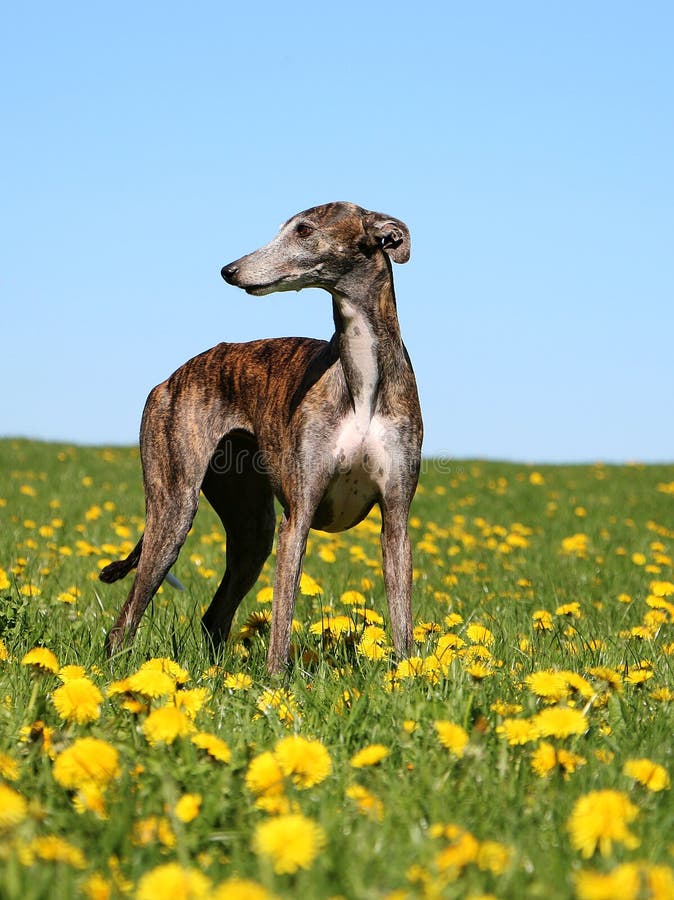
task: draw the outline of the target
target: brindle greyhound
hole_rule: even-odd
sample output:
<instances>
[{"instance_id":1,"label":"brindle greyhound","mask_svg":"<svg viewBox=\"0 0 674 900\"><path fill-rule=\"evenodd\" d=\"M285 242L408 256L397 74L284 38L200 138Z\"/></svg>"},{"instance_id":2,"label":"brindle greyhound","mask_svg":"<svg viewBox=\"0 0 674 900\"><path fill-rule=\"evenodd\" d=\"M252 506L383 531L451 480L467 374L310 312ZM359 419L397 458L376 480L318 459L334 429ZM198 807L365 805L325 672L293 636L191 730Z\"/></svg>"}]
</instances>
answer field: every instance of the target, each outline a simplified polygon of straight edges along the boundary
<instances>
[{"instance_id":1,"label":"brindle greyhound","mask_svg":"<svg viewBox=\"0 0 674 900\"><path fill-rule=\"evenodd\" d=\"M390 260L404 264L411 254L408 228L399 220L342 201L312 208L289 219L270 243L222 268L223 279L255 296L315 286L332 295L335 333L329 342L305 338L278 338L239 344L222 343L187 362L149 394L142 418L140 441L146 501L146 532L126 559L109 564L100 574L101 581L114 582L138 565L133 586L106 643L109 654L133 637L142 615L175 560L191 526L201 489L223 522L227 537L226 571L202 622L214 648L227 638L237 606L255 582L272 548L275 526L274 495L284 509L279 528L268 671L281 672L288 660L292 617L309 529L339 532L360 523L376 502L381 508L383 569L395 649L401 656L409 652L412 640L411 586L412 566L407 524L409 509L417 484L423 428L415 377L400 334Z\"/></svg>"}]
</instances>

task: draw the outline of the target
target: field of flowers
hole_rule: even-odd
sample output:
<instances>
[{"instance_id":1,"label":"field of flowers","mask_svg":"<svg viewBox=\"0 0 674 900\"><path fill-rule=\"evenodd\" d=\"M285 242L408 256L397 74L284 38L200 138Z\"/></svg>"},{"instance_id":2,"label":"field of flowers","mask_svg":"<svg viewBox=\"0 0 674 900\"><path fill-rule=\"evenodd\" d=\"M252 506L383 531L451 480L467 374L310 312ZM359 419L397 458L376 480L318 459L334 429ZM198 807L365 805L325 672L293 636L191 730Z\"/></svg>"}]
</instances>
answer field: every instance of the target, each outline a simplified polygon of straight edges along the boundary
<instances>
[{"instance_id":1,"label":"field of flowers","mask_svg":"<svg viewBox=\"0 0 674 900\"><path fill-rule=\"evenodd\" d=\"M286 679L269 679L264 666L272 594L273 557L236 617L236 636L218 661L210 660L197 623L225 567L225 540L218 520L204 502L174 571L186 591L164 586L148 612L132 649L109 662L102 643L132 580L105 587L96 578L105 563L128 552L143 528L143 499L137 450L72 447L0 440L0 896L4 898L232 898L416 898L634 900L674 898L674 808L670 786L674 713L674 466L537 467L491 463L426 463L410 524L415 556L415 653L400 661L392 654L381 574L377 514L346 535L311 535L296 615L292 665Z\"/></svg>"}]
</instances>

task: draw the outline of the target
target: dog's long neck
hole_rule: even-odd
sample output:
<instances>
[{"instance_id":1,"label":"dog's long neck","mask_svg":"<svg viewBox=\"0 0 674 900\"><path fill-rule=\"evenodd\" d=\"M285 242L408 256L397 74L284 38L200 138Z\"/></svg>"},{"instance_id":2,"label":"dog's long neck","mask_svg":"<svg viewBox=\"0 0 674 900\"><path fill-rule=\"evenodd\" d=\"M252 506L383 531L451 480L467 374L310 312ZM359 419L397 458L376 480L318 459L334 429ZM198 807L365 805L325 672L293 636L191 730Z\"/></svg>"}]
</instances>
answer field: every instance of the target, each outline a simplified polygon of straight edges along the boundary
<instances>
[{"instance_id":1,"label":"dog's long neck","mask_svg":"<svg viewBox=\"0 0 674 900\"><path fill-rule=\"evenodd\" d=\"M385 266L380 265L366 278L353 277L333 293L333 313L336 331L335 337L348 390L357 419L365 430L373 416L378 395L387 387L404 357L404 352L397 315L394 289L390 263L384 259Z\"/></svg>"}]
</instances>

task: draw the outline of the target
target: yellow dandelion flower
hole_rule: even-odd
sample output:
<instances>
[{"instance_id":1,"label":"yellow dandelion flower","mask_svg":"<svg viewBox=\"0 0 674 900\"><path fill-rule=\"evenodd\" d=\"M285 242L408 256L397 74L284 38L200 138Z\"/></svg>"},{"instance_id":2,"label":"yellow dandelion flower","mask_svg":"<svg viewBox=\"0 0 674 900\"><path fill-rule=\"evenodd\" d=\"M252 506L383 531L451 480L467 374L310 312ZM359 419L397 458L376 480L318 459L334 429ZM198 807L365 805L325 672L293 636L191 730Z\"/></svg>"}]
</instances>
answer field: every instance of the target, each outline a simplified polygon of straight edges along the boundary
<instances>
[{"instance_id":1,"label":"yellow dandelion flower","mask_svg":"<svg viewBox=\"0 0 674 900\"><path fill-rule=\"evenodd\" d=\"M666 687L661 687L650 692L650 697L658 702L666 703L674 701L674 691Z\"/></svg>"},{"instance_id":2,"label":"yellow dandelion flower","mask_svg":"<svg viewBox=\"0 0 674 900\"><path fill-rule=\"evenodd\" d=\"M502 700L496 700L490 707L491 711L502 717L513 716L521 712L523 708L521 704L508 703Z\"/></svg>"},{"instance_id":3,"label":"yellow dandelion flower","mask_svg":"<svg viewBox=\"0 0 674 900\"><path fill-rule=\"evenodd\" d=\"M128 677L124 681L127 690L141 694L146 697L153 699L172 695L176 689L176 681L169 673L157 668L142 668Z\"/></svg>"},{"instance_id":4,"label":"yellow dandelion flower","mask_svg":"<svg viewBox=\"0 0 674 900\"><path fill-rule=\"evenodd\" d=\"M551 613L546 610L536 610L532 615L535 630L540 631L553 631L553 618Z\"/></svg>"},{"instance_id":5,"label":"yellow dandelion flower","mask_svg":"<svg viewBox=\"0 0 674 900\"><path fill-rule=\"evenodd\" d=\"M202 802L202 796L199 794L188 794L181 795L175 806L174 811L177 818L184 823L188 823L192 821L198 816Z\"/></svg>"},{"instance_id":6,"label":"yellow dandelion flower","mask_svg":"<svg viewBox=\"0 0 674 900\"><path fill-rule=\"evenodd\" d=\"M319 548L318 553L320 559L324 562L331 564L336 562L337 558L336 553L331 548L323 546Z\"/></svg>"},{"instance_id":7,"label":"yellow dandelion flower","mask_svg":"<svg viewBox=\"0 0 674 900\"><path fill-rule=\"evenodd\" d=\"M464 752L469 740L469 736L463 727L450 721L444 720L435 720L434 726L441 744L459 758L463 756Z\"/></svg>"},{"instance_id":8,"label":"yellow dandelion flower","mask_svg":"<svg viewBox=\"0 0 674 900\"><path fill-rule=\"evenodd\" d=\"M364 635L356 646L357 653L367 659L378 661L388 658L391 652L388 648L381 646L381 640Z\"/></svg>"},{"instance_id":9,"label":"yellow dandelion flower","mask_svg":"<svg viewBox=\"0 0 674 900\"><path fill-rule=\"evenodd\" d=\"M504 737L511 746L522 745L537 739L538 733L533 720L529 719L505 718L503 722L496 727L496 732Z\"/></svg>"},{"instance_id":10,"label":"yellow dandelion flower","mask_svg":"<svg viewBox=\"0 0 674 900\"><path fill-rule=\"evenodd\" d=\"M611 764L615 756L613 752L602 748L594 751L594 756L598 759L600 763L607 765Z\"/></svg>"},{"instance_id":11,"label":"yellow dandelion flower","mask_svg":"<svg viewBox=\"0 0 674 900\"><path fill-rule=\"evenodd\" d=\"M267 586L262 588L257 592L256 597L256 601L261 604L266 603L271 603L273 599L273 586Z\"/></svg>"},{"instance_id":12,"label":"yellow dandelion flower","mask_svg":"<svg viewBox=\"0 0 674 900\"><path fill-rule=\"evenodd\" d=\"M78 789L76 794L73 799L73 804L76 810L80 815L88 811L93 813L98 817L102 819L107 818L107 812L105 804L104 788L94 783L85 783Z\"/></svg>"},{"instance_id":13,"label":"yellow dandelion flower","mask_svg":"<svg viewBox=\"0 0 674 900\"><path fill-rule=\"evenodd\" d=\"M557 761L558 765L563 772L565 776L573 773L578 768L586 764L586 759L578 754L574 753L563 748L557 749Z\"/></svg>"},{"instance_id":14,"label":"yellow dandelion flower","mask_svg":"<svg viewBox=\"0 0 674 900\"><path fill-rule=\"evenodd\" d=\"M11 828L18 824L26 818L28 809L27 801L22 795L12 788L4 784L0 784L0 831Z\"/></svg>"},{"instance_id":15,"label":"yellow dandelion flower","mask_svg":"<svg viewBox=\"0 0 674 900\"><path fill-rule=\"evenodd\" d=\"M425 641L428 637L441 631L441 626L434 622L423 622L416 625L413 630L413 637L414 641L420 643Z\"/></svg>"},{"instance_id":16,"label":"yellow dandelion flower","mask_svg":"<svg viewBox=\"0 0 674 900\"><path fill-rule=\"evenodd\" d=\"M210 900L275 900L274 895L268 892L264 887L253 880L234 877L225 880L215 889Z\"/></svg>"},{"instance_id":17,"label":"yellow dandelion flower","mask_svg":"<svg viewBox=\"0 0 674 900\"><path fill-rule=\"evenodd\" d=\"M279 741L275 746L274 755L284 775L291 778L296 787L303 788L309 788L323 781L331 772L331 760L328 751L320 741L307 739L297 735L293 735Z\"/></svg>"},{"instance_id":18,"label":"yellow dandelion flower","mask_svg":"<svg viewBox=\"0 0 674 900\"><path fill-rule=\"evenodd\" d=\"M22 743L30 743L41 744L43 751L52 759L56 758L53 746L53 739L54 729L46 725L41 720L37 720L30 725L22 726L19 730L20 738Z\"/></svg>"},{"instance_id":19,"label":"yellow dandelion flower","mask_svg":"<svg viewBox=\"0 0 674 900\"><path fill-rule=\"evenodd\" d=\"M100 717L100 705L103 700L103 695L96 685L86 677L75 677L68 680L52 693L52 701L60 717L67 721L82 724L95 721Z\"/></svg>"},{"instance_id":20,"label":"yellow dandelion flower","mask_svg":"<svg viewBox=\"0 0 674 900\"><path fill-rule=\"evenodd\" d=\"M167 674L179 685L183 685L189 681L189 672L172 659L159 657L160 658L153 658L147 661L140 667L139 671L161 671Z\"/></svg>"},{"instance_id":21,"label":"yellow dandelion flower","mask_svg":"<svg viewBox=\"0 0 674 900\"><path fill-rule=\"evenodd\" d=\"M175 693L173 697L173 702L176 707L183 710L190 718L194 718L210 698L211 694L207 688L203 687L186 690L180 690Z\"/></svg>"},{"instance_id":22,"label":"yellow dandelion flower","mask_svg":"<svg viewBox=\"0 0 674 900\"><path fill-rule=\"evenodd\" d=\"M223 681L225 687L231 690L248 690L252 685L252 679L250 675L242 672L239 672L225 675Z\"/></svg>"},{"instance_id":23,"label":"yellow dandelion flower","mask_svg":"<svg viewBox=\"0 0 674 900\"><path fill-rule=\"evenodd\" d=\"M470 863L476 862L480 848L479 841L469 832L459 829L459 833L450 844L436 855L435 862L438 869L444 872L450 871L457 874Z\"/></svg>"},{"instance_id":24,"label":"yellow dandelion flower","mask_svg":"<svg viewBox=\"0 0 674 900\"><path fill-rule=\"evenodd\" d=\"M491 646L495 640L493 633L487 628L485 626L478 623L471 623L466 629L466 636L472 643L485 645L486 646Z\"/></svg>"},{"instance_id":25,"label":"yellow dandelion flower","mask_svg":"<svg viewBox=\"0 0 674 900\"><path fill-rule=\"evenodd\" d=\"M475 680L480 681L494 674L494 668L488 663L482 662L478 660L472 661L468 660L465 665L465 672Z\"/></svg>"},{"instance_id":26,"label":"yellow dandelion flower","mask_svg":"<svg viewBox=\"0 0 674 900\"><path fill-rule=\"evenodd\" d=\"M561 552L565 555L575 556L579 558L585 558L588 553L589 537L583 533L577 533L563 539L561 543Z\"/></svg>"},{"instance_id":27,"label":"yellow dandelion flower","mask_svg":"<svg viewBox=\"0 0 674 900\"><path fill-rule=\"evenodd\" d=\"M413 678L424 674L424 659L418 657L409 657L400 661L395 670L395 679L402 680L408 678Z\"/></svg>"},{"instance_id":28,"label":"yellow dandelion flower","mask_svg":"<svg viewBox=\"0 0 674 900\"><path fill-rule=\"evenodd\" d=\"M317 856L326 844L326 837L324 831L317 823L301 814L297 813L277 817L260 823L256 828L253 839L253 849L258 855L268 858L277 874L293 874L301 868L309 869Z\"/></svg>"},{"instance_id":29,"label":"yellow dandelion flower","mask_svg":"<svg viewBox=\"0 0 674 900\"><path fill-rule=\"evenodd\" d=\"M346 789L346 796L355 803L359 813L367 817L379 822L383 821L384 815L384 805L381 800L365 788L359 785L352 785Z\"/></svg>"},{"instance_id":30,"label":"yellow dandelion flower","mask_svg":"<svg viewBox=\"0 0 674 900\"><path fill-rule=\"evenodd\" d=\"M556 701L567 698L569 692L567 679L563 673L552 670L544 670L542 671L534 672L525 678L525 682L530 691L537 696L549 700Z\"/></svg>"},{"instance_id":31,"label":"yellow dandelion flower","mask_svg":"<svg viewBox=\"0 0 674 900\"><path fill-rule=\"evenodd\" d=\"M575 877L575 895L578 900L623 900L637 900L641 895L641 878L638 865L631 863L618 866L609 873L602 873L594 871L581 871Z\"/></svg>"},{"instance_id":32,"label":"yellow dandelion flower","mask_svg":"<svg viewBox=\"0 0 674 900\"><path fill-rule=\"evenodd\" d=\"M82 883L82 889L85 897L89 900L109 900L112 896L112 887L107 878L100 873L94 873Z\"/></svg>"},{"instance_id":33,"label":"yellow dandelion flower","mask_svg":"<svg viewBox=\"0 0 674 900\"><path fill-rule=\"evenodd\" d=\"M659 865L643 864L642 871L647 885L651 892L652 900L671 900L674 896L674 872L670 867L663 865Z\"/></svg>"},{"instance_id":34,"label":"yellow dandelion flower","mask_svg":"<svg viewBox=\"0 0 674 900\"><path fill-rule=\"evenodd\" d=\"M80 849L61 837L54 835L35 838L31 843L31 850L40 860L62 863L81 869L86 866L84 854Z\"/></svg>"},{"instance_id":35,"label":"yellow dandelion flower","mask_svg":"<svg viewBox=\"0 0 674 900\"><path fill-rule=\"evenodd\" d=\"M564 749L557 750L554 746L547 742L541 742L532 755L531 764L532 770L541 777L546 777L557 768L567 777L579 767L585 764L586 760L580 756Z\"/></svg>"},{"instance_id":36,"label":"yellow dandelion flower","mask_svg":"<svg viewBox=\"0 0 674 900\"><path fill-rule=\"evenodd\" d=\"M270 751L265 751L251 760L245 778L246 785L251 792L258 795L263 794L280 795L284 790L284 775L279 762L274 753Z\"/></svg>"},{"instance_id":37,"label":"yellow dandelion flower","mask_svg":"<svg viewBox=\"0 0 674 900\"><path fill-rule=\"evenodd\" d=\"M310 633L318 635L323 634L327 634L335 638L349 634L355 629L355 624L349 616L344 615L330 616L324 616L323 618L310 626Z\"/></svg>"},{"instance_id":38,"label":"yellow dandelion flower","mask_svg":"<svg viewBox=\"0 0 674 900\"><path fill-rule=\"evenodd\" d=\"M578 619L582 616L579 602L574 601L569 603L558 606L555 610L555 615Z\"/></svg>"},{"instance_id":39,"label":"yellow dandelion flower","mask_svg":"<svg viewBox=\"0 0 674 900\"><path fill-rule=\"evenodd\" d=\"M554 746L547 742L542 742L536 749L532 755L531 764L532 770L541 777L546 777L557 767L557 755Z\"/></svg>"},{"instance_id":40,"label":"yellow dandelion flower","mask_svg":"<svg viewBox=\"0 0 674 900\"><path fill-rule=\"evenodd\" d=\"M368 607L353 607L352 611L354 615L361 616L367 624L365 631L366 632L375 626L381 626L384 622L384 618L380 613L373 609ZM384 630L380 628L379 630Z\"/></svg>"},{"instance_id":41,"label":"yellow dandelion flower","mask_svg":"<svg viewBox=\"0 0 674 900\"><path fill-rule=\"evenodd\" d=\"M78 665L66 665L59 668L58 677L63 683L78 678L85 678L87 675L85 667Z\"/></svg>"},{"instance_id":42,"label":"yellow dandelion flower","mask_svg":"<svg viewBox=\"0 0 674 900\"><path fill-rule=\"evenodd\" d=\"M5 662L9 660L9 652L4 641L0 638L0 662Z\"/></svg>"},{"instance_id":43,"label":"yellow dandelion flower","mask_svg":"<svg viewBox=\"0 0 674 900\"><path fill-rule=\"evenodd\" d=\"M174 847L176 843L176 837L169 822L165 817L149 816L136 821L134 824L132 835L132 843L137 846L148 846L157 842L168 848Z\"/></svg>"},{"instance_id":44,"label":"yellow dandelion flower","mask_svg":"<svg viewBox=\"0 0 674 900\"><path fill-rule=\"evenodd\" d=\"M350 763L353 768L361 768L376 765L388 756L390 751L387 747L381 744L371 744L364 747L351 757Z\"/></svg>"},{"instance_id":45,"label":"yellow dandelion flower","mask_svg":"<svg viewBox=\"0 0 674 900\"><path fill-rule=\"evenodd\" d=\"M640 843L627 827L638 815L638 808L630 802L626 794L613 790L596 790L582 796L576 801L567 824L573 846L585 858L590 858L598 848L602 856L608 856L612 849L613 842L623 843L628 849L633 849Z\"/></svg>"},{"instance_id":46,"label":"yellow dandelion flower","mask_svg":"<svg viewBox=\"0 0 674 900\"><path fill-rule=\"evenodd\" d=\"M161 743L170 744L179 737L188 735L196 730L192 721L182 710L173 705L169 705L152 711L142 725L142 730L150 745L155 746Z\"/></svg>"},{"instance_id":47,"label":"yellow dandelion flower","mask_svg":"<svg viewBox=\"0 0 674 900\"><path fill-rule=\"evenodd\" d=\"M533 727L537 735L544 737L564 738L576 734L584 734L588 728L588 722L582 711L567 707L550 707L539 712L533 719Z\"/></svg>"},{"instance_id":48,"label":"yellow dandelion flower","mask_svg":"<svg viewBox=\"0 0 674 900\"><path fill-rule=\"evenodd\" d=\"M255 807L267 813L268 815L277 816L300 812L299 807L296 802L292 801L283 793L278 794L272 793L265 793L257 796L255 800Z\"/></svg>"},{"instance_id":49,"label":"yellow dandelion flower","mask_svg":"<svg viewBox=\"0 0 674 900\"><path fill-rule=\"evenodd\" d=\"M637 669L629 672L624 678L624 683L635 686L641 686L654 677L653 671L648 669Z\"/></svg>"},{"instance_id":50,"label":"yellow dandelion flower","mask_svg":"<svg viewBox=\"0 0 674 900\"><path fill-rule=\"evenodd\" d=\"M2 568L0 568L0 591L5 591L11 587L11 582L8 576L6 571Z\"/></svg>"},{"instance_id":51,"label":"yellow dandelion flower","mask_svg":"<svg viewBox=\"0 0 674 900\"><path fill-rule=\"evenodd\" d=\"M576 692L582 697L587 700L593 697L595 692L592 686L587 680L577 673L569 671L566 671L561 674L563 674L572 692Z\"/></svg>"},{"instance_id":52,"label":"yellow dandelion flower","mask_svg":"<svg viewBox=\"0 0 674 900\"><path fill-rule=\"evenodd\" d=\"M261 634L267 630L271 623L271 611L266 609L259 611L252 611L243 624L239 633L239 639L243 641L253 639L257 634Z\"/></svg>"},{"instance_id":53,"label":"yellow dandelion flower","mask_svg":"<svg viewBox=\"0 0 674 900\"><path fill-rule=\"evenodd\" d=\"M17 762L11 757L3 753L0 753L0 777L1 777L9 781L16 781L19 776L19 767Z\"/></svg>"},{"instance_id":54,"label":"yellow dandelion flower","mask_svg":"<svg viewBox=\"0 0 674 900\"><path fill-rule=\"evenodd\" d=\"M653 792L658 792L663 790L669 788L670 784L669 774L663 766L645 758L640 759L630 759L626 761L623 767L623 774L635 780Z\"/></svg>"},{"instance_id":55,"label":"yellow dandelion flower","mask_svg":"<svg viewBox=\"0 0 674 900\"><path fill-rule=\"evenodd\" d=\"M212 896L212 886L210 880L202 873L196 869L183 867L177 863L173 862L161 865L143 875L139 882L136 895L136 900L156 900L157 897L170 898L170 900L209 900Z\"/></svg>"},{"instance_id":56,"label":"yellow dandelion flower","mask_svg":"<svg viewBox=\"0 0 674 900\"><path fill-rule=\"evenodd\" d=\"M59 670L59 666L58 661L53 651L45 647L35 647L23 656L21 663L23 665L30 666L39 671L48 674L57 674Z\"/></svg>"},{"instance_id":57,"label":"yellow dandelion flower","mask_svg":"<svg viewBox=\"0 0 674 900\"><path fill-rule=\"evenodd\" d=\"M276 689L268 689L262 692L257 701L257 708L263 713L267 715L272 711L276 713L281 721L285 723L292 723L297 715L297 708L294 700L290 692L282 688Z\"/></svg>"},{"instance_id":58,"label":"yellow dandelion flower","mask_svg":"<svg viewBox=\"0 0 674 900\"><path fill-rule=\"evenodd\" d=\"M668 581L652 581L650 584L650 592L656 596L661 598L663 597L674 596L674 582Z\"/></svg>"},{"instance_id":59,"label":"yellow dandelion flower","mask_svg":"<svg viewBox=\"0 0 674 900\"><path fill-rule=\"evenodd\" d=\"M323 593L322 587L310 576L306 573L302 571L299 588L299 593L306 596L316 596Z\"/></svg>"},{"instance_id":60,"label":"yellow dandelion flower","mask_svg":"<svg viewBox=\"0 0 674 900\"><path fill-rule=\"evenodd\" d=\"M357 606L365 606L366 602L366 597L360 592L356 590L347 590L341 594L340 599L341 602L346 605Z\"/></svg>"},{"instance_id":61,"label":"yellow dandelion flower","mask_svg":"<svg viewBox=\"0 0 674 900\"><path fill-rule=\"evenodd\" d=\"M488 840L480 842L475 862L480 870L490 872L494 875L498 876L503 874L507 870L510 865L512 857L512 852L509 847L496 841Z\"/></svg>"},{"instance_id":62,"label":"yellow dandelion flower","mask_svg":"<svg viewBox=\"0 0 674 900\"><path fill-rule=\"evenodd\" d=\"M225 741L212 734L200 732L191 737L192 743L197 747L205 751L209 756L215 760L226 763L231 760L231 750Z\"/></svg>"},{"instance_id":63,"label":"yellow dandelion flower","mask_svg":"<svg viewBox=\"0 0 674 900\"><path fill-rule=\"evenodd\" d=\"M603 682L602 687L608 689L620 692L623 684L621 676L614 670L604 666L596 666L588 669L587 674L592 678L599 682Z\"/></svg>"},{"instance_id":64,"label":"yellow dandelion flower","mask_svg":"<svg viewBox=\"0 0 674 900\"><path fill-rule=\"evenodd\" d=\"M130 693L131 689L127 678L110 683L106 688L106 695L109 697L123 694Z\"/></svg>"},{"instance_id":65,"label":"yellow dandelion flower","mask_svg":"<svg viewBox=\"0 0 674 900\"><path fill-rule=\"evenodd\" d=\"M456 652L465 647L465 641L460 637L452 632L448 632L440 636L437 642L435 652L438 657L443 658L447 658L448 663L455 656Z\"/></svg>"},{"instance_id":66,"label":"yellow dandelion flower","mask_svg":"<svg viewBox=\"0 0 674 900\"><path fill-rule=\"evenodd\" d=\"M119 758L117 750L107 742L94 737L85 737L76 740L72 745L61 752L56 758L53 769L54 779L65 789L77 789L90 784L103 787L120 775Z\"/></svg>"}]
</instances>

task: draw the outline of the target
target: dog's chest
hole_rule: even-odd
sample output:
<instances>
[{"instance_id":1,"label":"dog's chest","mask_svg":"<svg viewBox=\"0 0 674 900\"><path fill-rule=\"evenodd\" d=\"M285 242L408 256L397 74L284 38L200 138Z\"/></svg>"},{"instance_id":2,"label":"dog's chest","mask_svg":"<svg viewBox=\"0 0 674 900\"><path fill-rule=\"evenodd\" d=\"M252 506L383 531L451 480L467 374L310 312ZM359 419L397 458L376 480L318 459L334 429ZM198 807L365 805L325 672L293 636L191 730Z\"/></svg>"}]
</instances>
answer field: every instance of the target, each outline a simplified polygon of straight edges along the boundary
<instances>
[{"instance_id":1,"label":"dog's chest","mask_svg":"<svg viewBox=\"0 0 674 900\"><path fill-rule=\"evenodd\" d=\"M386 424L376 415L364 428L360 417L353 413L336 432L333 445L325 448L332 475L323 498L315 514L313 527L332 532L346 530L359 522L369 511L381 492L390 471L390 452L386 445Z\"/></svg>"}]
</instances>

